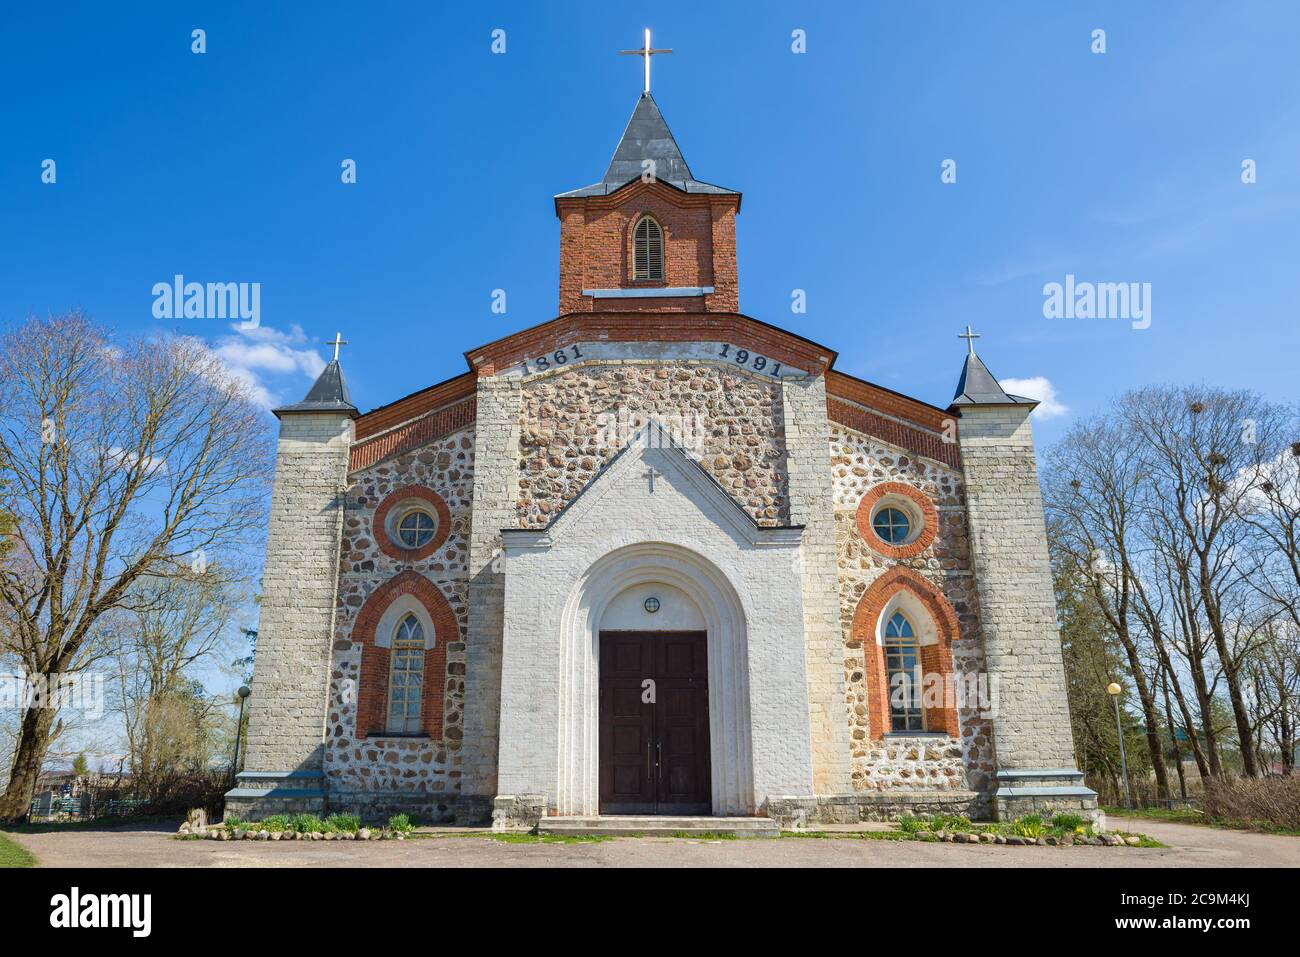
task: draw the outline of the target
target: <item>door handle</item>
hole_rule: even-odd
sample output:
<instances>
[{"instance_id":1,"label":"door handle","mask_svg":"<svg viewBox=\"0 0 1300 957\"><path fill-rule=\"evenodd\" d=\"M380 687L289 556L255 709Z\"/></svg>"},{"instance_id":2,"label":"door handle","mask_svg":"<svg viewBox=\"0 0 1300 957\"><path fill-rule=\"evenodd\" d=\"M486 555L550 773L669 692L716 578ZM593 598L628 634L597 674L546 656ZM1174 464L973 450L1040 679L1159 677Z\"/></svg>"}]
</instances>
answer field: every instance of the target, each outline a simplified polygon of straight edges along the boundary
<instances>
[{"instance_id":1,"label":"door handle","mask_svg":"<svg viewBox=\"0 0 1300 957\"><path fill-rule=\"evenodd\" d=\"M647 762L646 771L648 779L653 777L651 767L652 742L647 741Z\"/></svg>"},{"instance_id":2,"label":"door handle","mask_svg":"<svg viewBox=\"0 0 1300 957\"><path fill-rule=\"evenodd\" d=\"M656 768L658 781L662 783L662 769L661 746L660 742L656 741L655 743L656 755Z\"/></svg>"}]
</instances>

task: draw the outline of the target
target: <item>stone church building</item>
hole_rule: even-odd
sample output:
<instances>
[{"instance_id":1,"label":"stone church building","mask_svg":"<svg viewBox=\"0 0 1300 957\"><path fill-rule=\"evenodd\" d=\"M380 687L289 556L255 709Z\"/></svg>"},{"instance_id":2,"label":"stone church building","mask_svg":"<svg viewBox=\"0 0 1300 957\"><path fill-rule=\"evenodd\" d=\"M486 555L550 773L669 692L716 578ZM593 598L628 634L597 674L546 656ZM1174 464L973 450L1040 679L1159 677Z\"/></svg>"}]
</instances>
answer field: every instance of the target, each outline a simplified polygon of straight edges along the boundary
<instances>
[{"instance_id":1,"label":"stone church building","mask_svg":"<svg viewBox=\"0 0 1300 957\"><path fill-rule=\"evenodd\" d=\"M695 178L649 92L642 95L601 180L554 197L560 240L558 317L464 352L469 371L362 414L352 405L336 353L302 402L276 410L280 431L245 764L226 807L248 818L283 811L353 810L372 820L400 811L426 819L529 828L545 816L652 815L770 816L788 827L944 810L986 819L1057 808L1098 813L1075 765L1030 417L1034 401L1004 392L970 345L951 406L936 407L836 370L835 350L740 312L735 230L742 194Z\"/></svg>"}]
</instances>

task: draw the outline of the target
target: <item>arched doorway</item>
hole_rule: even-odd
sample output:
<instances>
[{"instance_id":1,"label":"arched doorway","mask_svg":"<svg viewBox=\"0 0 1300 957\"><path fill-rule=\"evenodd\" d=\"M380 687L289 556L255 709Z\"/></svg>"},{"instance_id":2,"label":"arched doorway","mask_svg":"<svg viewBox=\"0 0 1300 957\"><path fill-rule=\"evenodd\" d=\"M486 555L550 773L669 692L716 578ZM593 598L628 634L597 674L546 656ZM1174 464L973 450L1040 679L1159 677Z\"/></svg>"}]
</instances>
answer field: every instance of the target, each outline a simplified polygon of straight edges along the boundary
<instances>
[{"instance_id":1,"label":"arched doorway","mask_svg":"<svg viewBox=\"0 0 1300 957\"><path fill-rule=\"evenodd\" d=\"M733 586L716 566L694 551L663 543L640 543L612 551L592 564L571 592L562 617L558 807L559 814L591 814L602 812L601 753L602 698L611 695L602 676L608 655L622 654L622 662L612 661L624 701L619 710L640 729L623 744L624 793L651 793L652 809L637 812L616 807L606 813L708 813L733 816L755 813L745 615ZM657 710L647 728L640 700L647 677L655 681ZM632 777L645 774L648 743L650 776L656 779L654 790L642 791ZM664 737L678 735L671 757L663 754ZM657 597L658 611L647 612L645 601ZM699 773L705 775L699 791L691 789ZM664 778L662 790L656 782L661 770Z\"/></svg>"},{"instance_id":2,"label":"arched doorway","mask_svg":"<svg viewBox=\"0 0 1300 957\"><path fill-rule=\"evenodd\" d=\"M650 581L624 588L607 606L599 622L599 810L601 814L709 814L712 809L708 707L707 621L689 595L665 581Z\"/></svg>"}]
</instances>

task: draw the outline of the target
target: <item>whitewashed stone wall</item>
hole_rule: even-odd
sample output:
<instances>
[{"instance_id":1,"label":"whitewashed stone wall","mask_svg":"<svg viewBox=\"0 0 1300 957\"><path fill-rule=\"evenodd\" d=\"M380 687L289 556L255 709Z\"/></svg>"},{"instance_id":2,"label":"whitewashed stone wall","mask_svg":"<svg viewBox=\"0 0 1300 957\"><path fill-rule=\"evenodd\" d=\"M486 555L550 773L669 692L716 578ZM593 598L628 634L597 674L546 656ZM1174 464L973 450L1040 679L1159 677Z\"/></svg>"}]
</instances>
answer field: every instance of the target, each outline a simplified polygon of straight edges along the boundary
<instances>
[{"instance_id":1,"label":"whitewashed stone wall","mask_svg":"<svg viewBox=\"0 0 1300 957\"><path fill-rule=\"evenodd\" d=\"M771 796L812 794L812 780L797 533L782 529L756 529L697 468L671 449L634 447L605 471L550 531L512 531L507 537L505 636L502 687L500 794L543 796L545 804L562 814L596 813L598 794L596 643L603 603L614 599L618 589L660 580L688 593L708 620L710 709L714 811L723 814L753 813ZM649 465L658 471L653 493L644 474Z\"/></svg>"},{"instance_id":2,"label":"whitewashed stone wall","mask_svg":"<svg viewBox=\"0 0 1300 957\"><path fill-rule=\"evenodd\" d=\"M804 609L803 632L808 680L808 704L814 766L814 791L819 794L844 793L851 782L850 741L841 704L847 691L841 661L836 565L836 527L832 510L833 482L828 466L830 434L824 378L783 381L783 400L792 523L804 526L801 551L801 582Z\"/></svg>"},{"instance_id":3,"label":"whitewashed stone wall","mask_svg":"<svg viewBox=\"0 0 1300 957\"><path fill-rule=\"evenodd\" d=\"M474 515L470 531L468 579L469 611L466 651L464 740L462 751L465 792L490 801L497 792L498 735L501 699L502 629L505 578L501 552L501 530L517 525L520 395L520 379L485 375L477 381L473 493Z\"/></svg>"},{"instance_id":4,"label":"whitewashed stone wall","mask_svg":"<svg viewBox=\"0 0 1300 957\"><path fill-rule=\"evenodd\" d=\"M959 438L966 481L973 551L988 669L1000 678L999 712L994 722L999 770L1074 768L1073 747L1044 518L1028 407L963 408L960 421Z\"/></svg>"},{"instance_id":5,"label":"whitewashed stone wall","mask_svg":"<svg viewBox=\"0 0 1300 957\"><path fill-rule=\"evenodd\" d=\"M336 630L330 676L330 701L324 767L332 801L346 803L368 798L385 791L433 797L458 795L461 790L464 687L469 551L474 475L474 430L465 429L351 475L341 546ZM459 634L435 636L447 648L442 740L389 738L358 739L356 690L360 679L361 644L352 640L352 627L367 599L401 571L416 570L438 588L452 607L460 626ZM397 561L378 548L373 525L374 511L389 493L409 485L426 487L441 495L448 507L452 524L446 541L428 557L412 562Z\"/></svg>"},{"instance_id":6,"label":"whitewashed stone wall","mask_svg":"<svg viewBox=\"0 0 1300 957\"><path fill-rule=\"evenodd\" d=\"M256 665L249 702L249 724L245 771L256 772L321 771L325 727L330 641L333 628L342 517L342 497L353 430L351 418L337 413L290 413L282 417L264 570Z\"/></svg>"},{"instance_id":7,"label":"whitewashed stone wall","mask_svg":"<svg viewBox=\"0 0 1300 957\"><path fill-rule=\"evenodd\" d=\"M832 422L830 438L840 592L840 629L842 653L840 661L846 684L847 723L851 740L852 784L855 791L913 790L965 788L981 791L991 788L994 760L990 723L973 708L959 710L960 739L927 739L922 751L920 740L905 739L900 761L891 737L887 745L870 741L864 653L868 650L853 635L853 619L861 599L876 578L898 564L914 570L939 587L957 614L961 634L953 648L953 675L980 674L984 669L978 602L975 593L961 473L940 463L919 457L877 439ZM911 559L886 558L871 549L857 527L857 508L864 492L883 482L902 482L912 486L935 502L939 526L932 546Z\"/></svg>"}]
</instances>

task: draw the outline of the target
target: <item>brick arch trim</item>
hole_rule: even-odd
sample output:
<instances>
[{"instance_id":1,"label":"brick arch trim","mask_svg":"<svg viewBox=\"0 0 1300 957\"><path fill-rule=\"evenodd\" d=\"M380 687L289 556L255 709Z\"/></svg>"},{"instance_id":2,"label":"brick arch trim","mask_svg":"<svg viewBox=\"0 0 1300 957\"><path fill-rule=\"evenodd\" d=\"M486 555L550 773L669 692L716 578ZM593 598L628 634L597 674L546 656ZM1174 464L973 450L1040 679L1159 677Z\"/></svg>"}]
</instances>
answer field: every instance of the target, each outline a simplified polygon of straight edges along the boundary
<instances>
[{"instance_id":1,"label":"brick arch trim","mask_svg":"<svg viewBox=\"0 0 1300 957\"><path fill-rule=\"evenodd\" d=\"M384 498L375 509L372 520L372 532L375 542L384 553L395 560L406 562L416 561L429 556L445 543L451 531L451 521L450 510L442 496L425 486L410 485L395 489ZM433 537L427 544L417 549L405 548L388 534L386 523L389 512L399 503L419 500L429 505L436 515L436 526Z\"/></svg>"},{"instance_id":2,"label":"brick arch trim","mask_svg":"<svg viewBox=\"0 0 1300 957\"><path fill-rule=\"evenodd\" d=\"M892 598L901 590L909 591L931 616L937 637L935 644L921 646L921 662L923 682L937 673L943 694L938 706L924 709L926 731L942 732L954 737L960 734L956 706L949 693L952 673L952 644L960 636L960 626L955 612L938 587L911 569L894 567L875 580L859 602L853 619L852 636L862 646L867 694L869 733L874 741L890 730L890 716L884 650L876 640L879 619Z\"/></svg>"},{"instance_id":3,"label":"brick arch trim","mask_svg":"<svg viewBox=\"0 0 1300 957\"><path fill-rule=\"evenodd\" d=\"M390 649L376 645L376 627L390 605L401 596L410 595L423 605L434 625L433 647L425 650L421 711L421 731L435 741L441 740L443 733L447 646L451 642L460 640L459 622L452 608L440 589L421 574L407 570L387 581L375 591L361 608L352 630L352 640L361 647L361 664L356 706L356 739L386 736L387 720L388 686L390 675Z\"/></svg>"},{"instance_id":4,"label":"brick arch trim","mask_svg":"<svg viewBox=\"0 0 1300 957\"><path fill-rule=\"evenodd\" d=\"M936 537L938 522L937 510L931 498L913 486L902 482L892 481L877 484L868 489L861 498L856 515L856 521L860 534L871 549L889 558L904 559L913 557L930 547ZM877 503L888 495L906 499L922 513L921 530L914 540L903 545L893 545L884 541L872 528L872 513Z\"/></svg>"}]
</instances>

